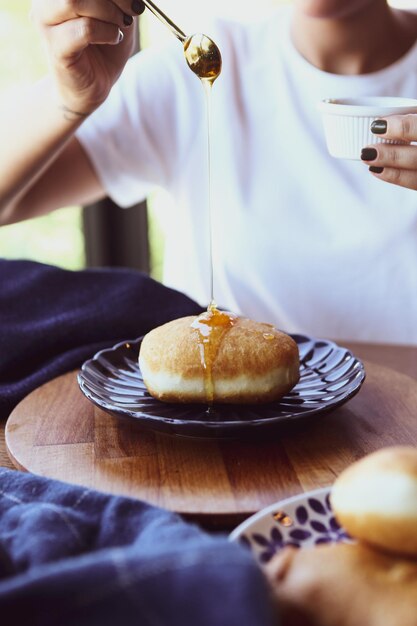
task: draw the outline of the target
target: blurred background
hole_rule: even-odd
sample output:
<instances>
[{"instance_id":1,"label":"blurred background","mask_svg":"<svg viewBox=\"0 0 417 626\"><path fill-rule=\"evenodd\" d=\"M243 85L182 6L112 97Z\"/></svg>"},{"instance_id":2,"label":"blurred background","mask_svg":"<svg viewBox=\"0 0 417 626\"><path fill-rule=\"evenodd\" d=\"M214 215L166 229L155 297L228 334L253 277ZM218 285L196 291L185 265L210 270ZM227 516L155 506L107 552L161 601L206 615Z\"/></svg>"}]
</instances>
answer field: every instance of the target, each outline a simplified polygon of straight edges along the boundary
<instances>
[{"instance_id":1,"label":"blurred background","mask_svg":"<svg viewBox=\"0 0 417 626\"><path fill-rule=\"evenodd\" d=\"M0 257L11 258L25 258L53 264L70 269L81 269L87 265L129 264L148 270L156 279L161 279L163 254L163 215L170 207L170 199L161 190L148 198L147 207L136 207L145 239L149 240L149 251L150 263L148 267L143 261L118 253L111 258L100 250L108 247L104 236L97 252L97 243L104 226L99 221L102 207L89 208L83 213L82 207L65 207L47 216L0 228ZM39 36L29 18L31 0L0 0L0 92L28 84L41 77L48 69ZM160 0L159 5L185 32L202 31L213 15L219 15L249 20L253 11L253 3L240 0L212 0L206 3L189 0ZM172 37L158 21L146 11L140 22L140 47L157 46L165 42L168 37ZM257 0L256 7L257 14L269 12L277 5L292 0ZM107 230L110 234L115 232L114 225L126 211L112 206L110 216L106 218ZM417 8L417 0L391 0L390 5L403 8ZM123 247L123 229L119 237L119 247ZM125 227L126 232L132 231L130 227Z\"/></svg>"}]
</instances>

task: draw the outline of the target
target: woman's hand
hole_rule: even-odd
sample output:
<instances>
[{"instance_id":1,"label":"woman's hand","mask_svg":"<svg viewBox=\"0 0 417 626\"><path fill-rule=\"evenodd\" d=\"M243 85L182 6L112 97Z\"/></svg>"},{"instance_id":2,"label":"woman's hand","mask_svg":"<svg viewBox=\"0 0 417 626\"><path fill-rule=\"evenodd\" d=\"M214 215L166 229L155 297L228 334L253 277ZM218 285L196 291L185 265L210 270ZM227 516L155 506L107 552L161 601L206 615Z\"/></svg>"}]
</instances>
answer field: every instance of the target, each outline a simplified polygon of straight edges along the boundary
<instances>
[{"instance_id":1,"label":"woman's hand","mask_svg":"<svg viewBox=\"0 0 417 626\"><path fill-rule=\"evenodd\" d=\"M31 15L44 37L60 105L68 116L83 117L89 114L102 104L122 71L133 49L135 38L133 23L133 16L142 13L145 7L141 0L33 0Z\"/></svg>"},{"instance_id":2,"label":"woman's hand","mask_svg":"<svg viewBox=\"0 0 417 626\"><path fill-rule=\"evenodd\" d=\"M366 147L362 150L361 158L369 167L370 172L376 177L390 183L411 189L417 190L417 146L410 145L387 144L383 143ZM417 115L413 114L406 115L395 115L373 122L370 130L377 135L389 139L410 142L417 142Z\"/></svg>"}]
</instances>

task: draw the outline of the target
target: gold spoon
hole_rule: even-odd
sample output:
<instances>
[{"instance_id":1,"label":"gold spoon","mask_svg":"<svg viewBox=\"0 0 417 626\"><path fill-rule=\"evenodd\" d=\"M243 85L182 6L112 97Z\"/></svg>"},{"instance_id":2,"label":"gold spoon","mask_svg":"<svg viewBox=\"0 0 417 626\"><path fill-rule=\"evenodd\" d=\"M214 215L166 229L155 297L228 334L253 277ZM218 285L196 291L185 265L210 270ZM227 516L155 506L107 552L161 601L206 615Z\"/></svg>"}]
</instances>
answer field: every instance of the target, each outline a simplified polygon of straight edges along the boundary
<instances>
[{"instance_id":1,"label":"gold spoon","mask_svg":"<svg viewBox=\"0 0 417 626\"><path fill-rule=\"evenodd\" d=\"M143 0L145 5L164 25L168 27L171 31L183 44L185 58L191 70L202 80L206 80L212 83L217 79L221 72L222 64L222 57L219 49L211 38L203 34L195 34L187 37L181 29L169 18L150 0Z\"/></svg>"}]
</instances>

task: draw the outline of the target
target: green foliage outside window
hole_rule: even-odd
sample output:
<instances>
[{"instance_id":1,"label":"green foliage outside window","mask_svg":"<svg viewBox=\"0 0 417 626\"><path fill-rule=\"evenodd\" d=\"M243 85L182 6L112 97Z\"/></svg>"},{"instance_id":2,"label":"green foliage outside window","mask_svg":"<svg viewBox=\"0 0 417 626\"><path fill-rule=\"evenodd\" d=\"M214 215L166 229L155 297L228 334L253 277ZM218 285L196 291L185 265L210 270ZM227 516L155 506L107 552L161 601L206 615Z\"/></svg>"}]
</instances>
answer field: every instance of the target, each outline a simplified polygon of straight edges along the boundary
<instances>
[{"instance_id":1,"label":"green foliage outside window","mask_svg":"<svg viewBox=\"0 0 417 626\"><path fill-rule=\"evenodd\" d=\"M83 235L81 225L81 209L76 207L62 209L46 216L0 228L0 258L28 258L72 269L82 268L85 264ZM2 0L0 4L0 53L2 60L0 72L0 94L15 86L29 84L44 75L47 65L40 38L29 17L31 0Z\"/></svg>"}]
</instances>

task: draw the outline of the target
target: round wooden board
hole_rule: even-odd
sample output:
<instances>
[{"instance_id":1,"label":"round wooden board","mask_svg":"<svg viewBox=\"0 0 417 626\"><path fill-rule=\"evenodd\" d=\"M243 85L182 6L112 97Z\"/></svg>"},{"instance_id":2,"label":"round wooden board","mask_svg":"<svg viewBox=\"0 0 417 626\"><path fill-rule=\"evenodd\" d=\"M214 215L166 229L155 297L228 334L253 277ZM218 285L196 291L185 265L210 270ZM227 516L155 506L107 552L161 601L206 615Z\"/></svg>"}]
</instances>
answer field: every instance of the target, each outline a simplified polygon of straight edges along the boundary
<instances>
[{"instance_id":1,"label":"round wooden board","mask_svg":"<svg viewBox=\"0 0 417 626\"><path fill-rule=\"evenodd\" d=\"M313 417L285 426L268 440L240 441L219 441L182 438L141 430L129 421L114 418L93 405L79 390L75 372L64 375L35 390L18 405L9 417L6 427L6 444L11 459L19 469L117 494L132 496L178 512L206 524L233 525L265 506L294 494L329 485L346 466L363 455L384 446L396 444L417 444L417 381L387 368L367 363L367 378L359 394L342 407L329 414Z\"/></svg>"}]
</instances>

